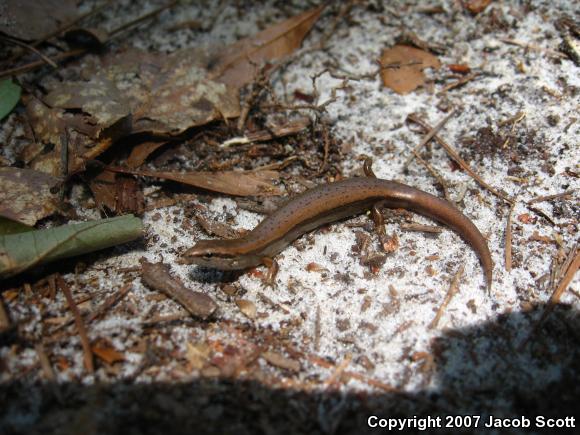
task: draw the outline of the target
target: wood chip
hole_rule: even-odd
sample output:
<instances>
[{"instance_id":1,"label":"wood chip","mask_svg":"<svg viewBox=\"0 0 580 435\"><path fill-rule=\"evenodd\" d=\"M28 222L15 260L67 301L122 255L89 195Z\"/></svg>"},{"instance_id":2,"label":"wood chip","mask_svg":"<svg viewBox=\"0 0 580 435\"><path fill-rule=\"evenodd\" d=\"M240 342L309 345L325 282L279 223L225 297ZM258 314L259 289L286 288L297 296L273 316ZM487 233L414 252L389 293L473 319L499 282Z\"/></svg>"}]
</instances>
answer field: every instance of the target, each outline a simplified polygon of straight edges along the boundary
<instances>
[{"instance_id":1,"label":"wood chip","mask_svg":"<svg viewBox=\"0 0 580 435\"><path fill-rule=\"evenodd\" d=\"M257 314L257 309L254 303L248 300L241 299L236 301L236 304L242 313L243 314L250 319L253 320L256 318Z\"/></svg>"},{"instance_id":2,"label":"wood chip","mask_svg":"<svg viewBox=\"0 0 580 435\"><path fill-rule=\"evenodd\" d=\"M285 357L279 353L267 351L261 354L262 358L272 365L277 367L296 372L299 372L301 367L299 361Z\"/></svg>"},{"instance_id":3,"label":"wood chip","mask_svg":"<svg viewBox=\"0 0 580 435\"><path fill-rule=\"evenodd\" d=\"M188 288L177 278L171 276L170 271L170 266L163 263L150 263L145 259L141 258L142 272L142 281L149 287L165 294L180 304L192 315L205 319L211 315L217 309L217 304L205 293L194 291Z\"/></svg>"}]
</instances>

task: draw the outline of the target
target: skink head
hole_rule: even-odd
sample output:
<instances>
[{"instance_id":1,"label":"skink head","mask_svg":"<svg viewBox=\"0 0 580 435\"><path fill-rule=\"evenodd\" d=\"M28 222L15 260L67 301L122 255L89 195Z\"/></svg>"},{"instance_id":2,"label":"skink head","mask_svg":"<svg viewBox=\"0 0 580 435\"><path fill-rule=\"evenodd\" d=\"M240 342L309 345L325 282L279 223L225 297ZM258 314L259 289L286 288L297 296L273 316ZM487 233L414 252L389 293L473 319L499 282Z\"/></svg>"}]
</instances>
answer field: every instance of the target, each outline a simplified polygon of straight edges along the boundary
<instances>
[{"instance_id":1,"label":"skink head","mask_svg":"<svg viewBox=\"0 0 580 435\"><path fill-rule=\"evenodd\" d=\"M184 253L181 258L181 262L187 264L194 264L209 268L213 268L223 270L236 270L248 267L248 259L246 255L238 255L233 245L235 241L231 240L203 240L198 242Z\"/></svg>"}]
</instances>

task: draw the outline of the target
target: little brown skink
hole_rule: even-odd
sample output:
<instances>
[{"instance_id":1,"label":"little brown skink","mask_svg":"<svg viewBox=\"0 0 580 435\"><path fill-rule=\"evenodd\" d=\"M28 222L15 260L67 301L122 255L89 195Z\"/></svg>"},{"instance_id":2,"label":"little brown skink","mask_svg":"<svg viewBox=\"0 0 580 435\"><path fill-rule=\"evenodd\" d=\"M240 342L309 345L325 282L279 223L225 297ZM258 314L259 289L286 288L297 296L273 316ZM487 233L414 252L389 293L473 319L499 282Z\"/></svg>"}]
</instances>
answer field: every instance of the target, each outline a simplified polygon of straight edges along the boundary
<instances>
[{"instance_id":1,"label":"little brown skink","mask_svg":"<svg viewBox=\"0 0 580 435\"><path fill-rule=\"evenodd\" d=\"M454 206L449 202L417 189L397 182L368 177L348 179L318 186L299 194L266 218L257 226L241 238L228 240L201 240L183 254L182 261L186 263L224 270L233 270L249 268L262 264L271 264L273 257L300 236L322 225L364 212L375 205L381 205L391 208L404 208L432 218L452 228L470 244L477 254L483 266L488 289L491 287L493 265L490 252L485 239L474 224Z\"/></svg>"}]
</instances>

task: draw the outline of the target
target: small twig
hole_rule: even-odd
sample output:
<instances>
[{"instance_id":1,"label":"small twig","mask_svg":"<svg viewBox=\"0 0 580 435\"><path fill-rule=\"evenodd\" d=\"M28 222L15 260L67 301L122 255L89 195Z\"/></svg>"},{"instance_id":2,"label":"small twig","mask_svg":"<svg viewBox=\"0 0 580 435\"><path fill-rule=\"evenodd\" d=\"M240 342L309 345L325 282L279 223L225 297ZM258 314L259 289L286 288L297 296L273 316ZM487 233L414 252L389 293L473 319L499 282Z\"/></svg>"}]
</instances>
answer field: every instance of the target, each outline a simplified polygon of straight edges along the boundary
<instances>
[{"instance_id":1,"label":"small twig","mask_svg":"<svg viewBox=\"0 0 580 435\"><path fill-rule=\"evenodd\" d=\"M37 60L24 65L5 70L0 72L0 79L3 78L28 72L38 68L46 64L44 60ZM52 61L59 61L63 60L79 55L84 54L87 50L83 48L78 49L74 49L63 53L60 53L52 57Z\"/></svg>"},{"instance_id":2,"label":"small twig","mask_svg":"<svg viewBox=\"0 0 580 435\"><path fill-rule=\"evenodd\" d=\"M359 373L344 370L342 373L342 375L348 378L352 378L365 383L369 385L387 392L394 392L401 393L401 390L397 388L390 385L386 384L381 381L374 379L368 377ZM321 358L314 355L305 355L307 360L311 363L320 367L330 369L334 367L334 364L328 362Z\"/></svg>"},{"instance_id":3,"label":"small twig","mask_svg":"<svg viewBox=\"0 0 580 435\"><path fill-rule=\"evenodd\" d=\"M317 305L316 312L314 328L314 348L317 352L318 351L320 347L321 331L321 314L320 305Z\"/></svg>"},{"instance_id":4,"label":"small twig","mask_svg":"<svg viewBox=\"0 0 580 435\"><path fill-rule=\"evenodd\" d=\"M453 202L449 194L446 183L442 176L425 160L422 158L418 152L406 145L410 150L418 161L424 166L439 183L443 190L445 199L449 201L449 202Z\"/></svg>"},{"instance_id":5,"label":"small twig","mask_svg":"<svg viewBox=\"0 0 580 435\"><path fill-rule=\"evenodd\" d=\"M445 150L450 157L477 182L483 187L499 198L511 204L513 203L513 200L496 190L488 184L476 173L470 167L449 144L436 134L433 137ZM407 119L420 125L426 130L432 130L430 125L414 114L410 114Z\"/></svg>"},{"instance_id":6,"label":"small twig","mask_svg":"<svg viewBox=\"0 0 580 435\"><path fill-rule=\"evenodd\" d=\"M555 57L566 59L567 57L565 54L549 49L544 48L534 44L529 44L524 42L511 39L507 38L500 38L501 41L508 44L517 46L527 49L525 50L530 50L542 52Z\"/></svg>"},{"instance_id":7,"label":"small twig","mask_svg":"<svg viewBox=\"0 0 580 435\"><path fill-rule=\"evenodd\" d=\"M526 202L529 205L539 202L548 201L561 198L568 199L576 192L576 189L572 189L556 194L550 195L538 196Z\"/></svg>"},{"instance_id":8,"label":"small twig","mask_svg":"<svg viewBox=\"0 0 580 435\"><path fill-rule=\"evenodd\" d=\"M36 343L35 348L39 361L40 366L43 372L44 376L47 381L56 381L56 375L52 366L49 358L44 349L42 343Z\"/></svg>"},{"instance_id":9,"label":"small twig","mask_svg":"<svg viewBox=\"0 0 580 435\"><path fill-rule=\"evenodd\" d=\"M275 302L263 293L259 291L258 296L263 302L264 302L274 308L280 310L286 314L290 314L290 312L284 305Z\"/></svg>"},{"instance_id":10,"label":"small twig","mask_svg":"<svg viewBox=\"0 0 580 435\"><path fill-rule=\"evenodd\" d=\"M159 7L148 13L134 20L124 24L108 33L110 37L112 37L117 35L123 31L138 24L151 18L157 15L166 9L170 8L177 4L177 0L173 0L167 4Z\"/></svg>"},{"instance_id":11,"label":"small twig","mask_svg":"<svg viewBox=\"0 0 580 435\"><path fill-rule=\"evenodd\" d=\"M452 109L449 114L444 117L434 128L428 128L428 133L422 138L421 142L412 149L412 153L407 160L403 166L406 171L407 168L421 148L423 148L431 139L435 137L438 131L440 131L447 122L455 113L457 109ZM415 122L415 116L412 114L407 118Z\"/></svg>"},{"instance_id":12,"label":"small twig","mask_svg":"<svg viewBox=\"0 0 580 435\"><path fill-rule=\"evenodd\" d=\"M75 319L75 322L81 342L83 348L85 365L89 373L94 373L94 368L93 355L90 343L86 329L79 311L75 304L69 287L60 274L58 274L56 278L60 289L62 290L64 294L70 309Z\"/></svg>"},{"instance_id":13,"label":"small twig","mask_svg":"<svg viewBox=\"0 0 580 435\"><path fill-rule=\"evenodd\" d=\"M556 224L550 216L549 216L541 210L528 204L526 204L526 208L546 220L550 225L555 226L556 226Z\"/></svg>"},{"instance_id":14,"label":"small twig","mask_svg":"<svg viewBox=\"0 0 580 435\"><path fill-rule=\"evenodd\" d=\"M440 95L458 87L462 86L475 78L482 73L473 73L463 77L456 81L442 88L437 94Z\"/></svg>"},{"instance_id":15,"label":"small twig","mask_svg":"<svg viewBox=\"0 0 580 435\"><path fill-rule=\"evenodd\" d=\"M512 269L512 216L516 203L515 199L510 208L508 214L505 233L505 268L509 273Z\"/></svg>"},{"instance_id":16,"label":"small twig","mask_svg":"<svg viewBox=\"0 0 580 435\"><path fill-rule=\"evenodd\" d=\"M461 265L458 270L453 279L444 300L438 310L433 320L429 325L429 329L433 329L436 328L444 312L451 300L454 295L458 292L460 279L464 271L464 265Z\"/></svg>"},{"instance_id":17,"label":"small twig","mask_svg":"<svg viewBox=\"0 0 580 435\"><path fill-rule=\"evenodd\" d=\"M415 231L431 233L438 234L442 232L443 231L441 227L429 225L420 224L416 223L410 223L408 224L404 223L399 225L399 229L400 228L407 231Z\"/></svg>"},{"instance_id":18,"label":"small twig","mask_svg":"<svg viewBox=\"0 0 580 435\"><path fill-rule=\"evenodd\" d=\"M87 316L85 318L86 325L90 323L103 314L108 309L115 304L125 296L132 288L132 283L128 283L122 287L119 291L109 296L97 309ZM74 318L63 323L51 331L53 335L62 329L74 322ZM138 269L140 272L141 268Z\"/></svg>"},{"instance_id":19,"label":"small twig","mask_svg":"<svg viewBox=\"0 0 580 435\"><path fill-rule=\"evenodd\" d=\"M528 336L521 344L518 348L520 351L523 350L529 341L553 311L555 307L559 302L563 293L564 293L576 273L580 267L580 250L577 245L571 249L569 254L561 269L564 273L557 286L554 290L540 318Z\"/></svg>"},{"instance_id":20,"label":"small twig","mask_svg":"<svg viewBox=\"0 0 580 435\"><path fill-rule=\"evenodd\" d=\"M103 314L111 307L120 301L132 288L132 282L126 284L118 291L106 298L104 302L93 312L86 318L86 322L90 323Z\"/></svg>"},{"instance_id":21,"label":"small twig","mask_svg":"<svg viewBox=\"0 0 580 435\"><path fill-rule=\"evenodd\" d=\"M7 42L24 48L34 53L40 57L45 63L56 69L59 66L47 56L42 53L36 49L33 45L30 45L16 39L11 38L7 36L1 36L1 39Z\"/></svg>"},{"instance_id":22,"label":"small twig","mask_svg":"<svg viewBox=\"0 0 580 435\"><path fill-rule=\"evenodd\" d=\"M513 117L507 120L501 121L503 122L498 123L498 126L501 127L508 124L511 124L511 128L509 134L501 147L505 149L509 144L510 140L513 136L515 131L516 125L524 119L528 114L524 111L520 111Z\"/></svg>"},{"instance_id":23,"label":"small twig","mask_svg":"<svg viewBox=\"0 0 580 435\"><path fill-rule=\"evenodd\" d=\"M352 360L352 355L347 353L344 358L334 369L333 373L325 380L324 385L330 386L338 382L341 378L346 369Z\"/></svg>"}]
</instances>

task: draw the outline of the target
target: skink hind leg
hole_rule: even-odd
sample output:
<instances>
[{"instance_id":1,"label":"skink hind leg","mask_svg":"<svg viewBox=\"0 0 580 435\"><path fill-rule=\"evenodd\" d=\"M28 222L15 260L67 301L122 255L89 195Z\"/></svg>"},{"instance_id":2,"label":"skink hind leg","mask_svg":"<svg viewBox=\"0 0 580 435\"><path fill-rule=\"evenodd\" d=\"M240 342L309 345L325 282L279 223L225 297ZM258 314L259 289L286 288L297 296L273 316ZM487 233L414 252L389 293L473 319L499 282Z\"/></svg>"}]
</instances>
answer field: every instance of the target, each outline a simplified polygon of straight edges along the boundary
<instances>
[{"instance_id":1,"label":"skink hind leg","mask_svg":"<svg viewBox=\"0 0 580 435\"><path fill-rule=\"evenodd\" d=\"M386 233L385 226L384 218L377 203L371 207L371 214L373 221L375 225L375 230L379 238L381 245L386 252L392 252L392 249L386 247L392 245L392 239L388 237ZM372 168L372 159L369 157L364 160L363 168L365 175L370 178L377 178Z\"/></svg>"},{"instance_id":2,"label":"skink hind leg","mask_svg":"<svg viewBox=\"0 0 580 435\"><path fill-rule=\"evenodd\" d=\"M272 258L268 257L263 257L261 260L262 264L268 268L268 271L263 281L264 286L274 288L276 285L276 277L279 270L279 266L276 260Z\"/></svg>"}]
</instances>

